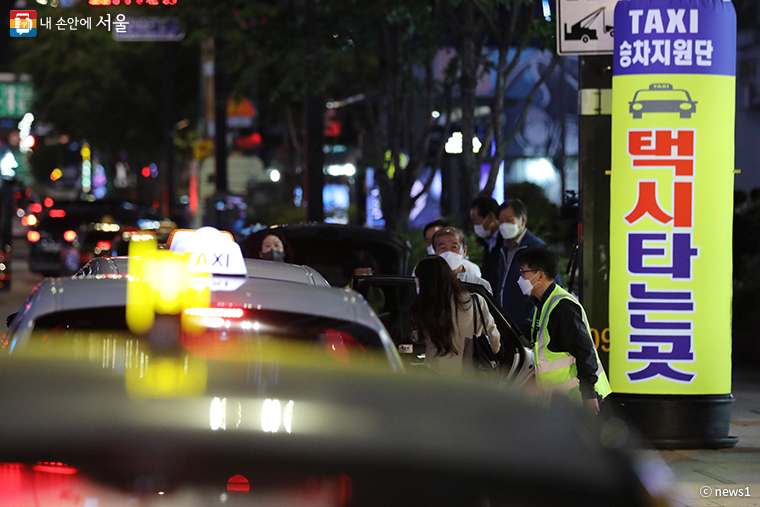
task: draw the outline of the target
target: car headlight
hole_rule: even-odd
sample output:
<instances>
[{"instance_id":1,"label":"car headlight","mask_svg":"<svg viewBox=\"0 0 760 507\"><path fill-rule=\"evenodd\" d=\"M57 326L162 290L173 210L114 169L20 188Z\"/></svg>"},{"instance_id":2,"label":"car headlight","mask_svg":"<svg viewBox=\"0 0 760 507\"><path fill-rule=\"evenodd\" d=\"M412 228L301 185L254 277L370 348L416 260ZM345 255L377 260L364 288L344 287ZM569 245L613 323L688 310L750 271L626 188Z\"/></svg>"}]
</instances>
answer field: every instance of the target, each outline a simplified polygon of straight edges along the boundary
<instances>
[{"instance_id":1,"label":"car headlight","mask_svg":"<svg viewBox=\"0 0 760 507\"><path fill-rule=\"evenodd\" d=\"M635 110L639 110L643 109L643 104L639 103L633 103L631 106L631 108Z\"/></svg>"},{"instance_id":2,"label":"car headlight","mask_svg":"<svg viewBox=\"0 0 760 507\"><path fill-rule=\"evenodd\" d=\"M688 110L692 109L692 104L687 102L684 102L680 104L679 107L681 110Z\"/></svg>"}]
</instances>

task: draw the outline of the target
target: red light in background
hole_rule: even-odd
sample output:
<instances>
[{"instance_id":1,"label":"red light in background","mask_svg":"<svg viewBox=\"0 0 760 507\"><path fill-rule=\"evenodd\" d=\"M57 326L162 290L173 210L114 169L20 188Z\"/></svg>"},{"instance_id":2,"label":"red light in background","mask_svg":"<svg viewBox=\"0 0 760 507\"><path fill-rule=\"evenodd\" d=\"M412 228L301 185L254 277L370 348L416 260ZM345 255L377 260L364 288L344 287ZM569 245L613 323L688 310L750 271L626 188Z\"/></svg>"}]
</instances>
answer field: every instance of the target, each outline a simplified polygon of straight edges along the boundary
<instances>
[{"instance_id":1,"label":"red light in background","mask_svg":"<svg viewBox=\"0 0 760 507\"><path fill-rule=\"evenodd\" d=\"M45 198L43 202L45 207L52 207L54 204L54 202L52 198L48 197L46 198Z\"/></svg>"},{"instance_id":2,"label":"red light in background","mask_svg":"<svg viewBox=\"0 0 760 507\"><path fill-rule=\"evenodd\" d=\"M109 241L98 241L96 245L96 247L102 251L107 250L111 248L111 242Z\"/></svg>"},{"instance_id":3,"label":"red light in background","mask_svg":"<svg viewBox=\"0 0 760 507\"><path fill-rule=\"evenodd\" d=\"M38 462L31 468L37 472L42 472L58 474L62 474L69 475L77 473L77 469L69 466L61 462Z\"/></svg>"},{"instance_id":4,"label":"red light in background","mask_svg":"<svg viewBox=\"0 0 760 507\"><path fill-rule=\"evenodd\" d=\"M21 198L21 193L19 192L15 192L13 196L15 200L17 200Z\"/></svg>"},{"instance_id":5,"label":"red light in background","mask_svg":"<svg viewBox=\"0 0 760 507\"><path fill-rule=\"evenodd\" d=\"M148 166L144 166L141 172L142 176L147 178L150 177L151 173L150 169Z\"/></svg>"},{"instance_id":6,"label":"red light in background","mask_svg":"<svg viewBox=\"0 0 760 507\"><path fill-rule=\"evenodd\" d=\"M250 485L248 480L244 476L240 475L235 475L228 480L227 487L227 491L242 492L246 492L250 491Z\"/></svg>"},{"instance_id":7,"label":"red light in background","mask_svg":"<svg viewBox=\"0 0 760 507\"><path fill-rule=\"evenodd\" d=\"M64 240L68 242L72 242L76 239L77 235L75 231L73 230L67 230L63 235Z\"/></svg>"},{"instance_id":8,"label":"red light in background","mask_svg":"<svg viewBox=\"0 0 760 507\"><path fill-rule=\"evenodd\" d=\"M49 212L49 216L52 218L62 218L66 216L66 212L64 210L60 209L51 209Z\"/></svg>"},{"instance_id":9,"label":"red light in background","mask_svg":"<svg viewBox=\"0 0 760 507\"><path fill-rule=\"evenodd\" d=\"M41 236L39 232L37 231L28 231L27 236L28 241L32 243L39 241Z\"/></svg>"},{"instance_id":10,"label":"red light in background","mask_svg":"<svg viewBox=\"0 0 760 507\"><path fill-rule=\"evenodd\" d=\"M42 205L39 203L33 203L29 206L30 212L34 213L38 213L42 212Z\"/></svg>"}]
</instances>

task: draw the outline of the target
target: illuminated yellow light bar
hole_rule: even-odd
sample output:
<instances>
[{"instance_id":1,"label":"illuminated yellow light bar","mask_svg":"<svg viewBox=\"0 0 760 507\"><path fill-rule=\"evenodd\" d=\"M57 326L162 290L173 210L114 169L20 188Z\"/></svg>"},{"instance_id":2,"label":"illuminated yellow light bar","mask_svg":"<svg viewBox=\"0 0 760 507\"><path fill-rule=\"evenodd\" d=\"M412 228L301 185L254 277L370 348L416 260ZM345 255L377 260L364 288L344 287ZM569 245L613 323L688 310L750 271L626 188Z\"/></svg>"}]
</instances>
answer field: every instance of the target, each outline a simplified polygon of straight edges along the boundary
<instances>
[{"instance_id":1,"label":"illuminated yellow light bar","mask_svg":"<svg viewBox=\"0 0 760 507\"><path fill-rule=\"evenodd\" d=\"M189 316L196 317L228 318L235 319L243 317L244 311L239 308L189 308L184 310L184 314Z\"/></svg>"}]
</instances>

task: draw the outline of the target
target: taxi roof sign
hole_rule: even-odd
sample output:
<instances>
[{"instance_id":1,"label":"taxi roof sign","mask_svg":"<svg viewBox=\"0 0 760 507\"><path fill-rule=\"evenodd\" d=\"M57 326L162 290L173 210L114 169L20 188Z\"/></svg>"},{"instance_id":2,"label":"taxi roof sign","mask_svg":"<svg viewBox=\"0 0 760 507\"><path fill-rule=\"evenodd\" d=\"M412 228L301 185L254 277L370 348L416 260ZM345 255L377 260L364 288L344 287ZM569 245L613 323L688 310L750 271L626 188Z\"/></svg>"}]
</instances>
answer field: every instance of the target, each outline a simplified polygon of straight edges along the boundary
<instances>
[{"instance_id":1,"label":"taxi roof sign","mask_svg":"<svg viewBox=\"0 0 760 507\"><path fill-rule=\"evenodd\" d=\"M167 242L168 250L179 253L190 253L189 267L191 271L218 275L245 276L247 271L244 259L240 248L231 233L211 227L202 227L196 230L179 229L172 232Z\"/></svg>"}]
</instances>

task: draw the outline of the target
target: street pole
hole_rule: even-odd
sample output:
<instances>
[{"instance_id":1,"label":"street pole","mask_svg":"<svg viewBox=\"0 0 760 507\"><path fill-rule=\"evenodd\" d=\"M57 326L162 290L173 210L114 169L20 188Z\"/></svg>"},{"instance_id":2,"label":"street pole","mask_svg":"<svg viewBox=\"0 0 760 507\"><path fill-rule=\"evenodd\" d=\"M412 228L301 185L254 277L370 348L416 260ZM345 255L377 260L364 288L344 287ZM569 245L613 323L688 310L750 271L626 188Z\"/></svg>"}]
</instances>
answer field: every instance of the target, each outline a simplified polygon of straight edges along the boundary
<instances>
[{"instance_id":1,"label":"street pole","mask_svg":"<svg viewBox=\"0 0 760 507\"><path fill-rule=\"evenodd\" d=\"M226 218L226 205L228 189L227 142L227 110L227 89L226 74L220 62L225 45L223 39L218 37L214 42L214 77L215 147L215 179L216 191L212 201L214 208L209 215L215 217L216 226L221 229L227 230Z\"/></svg>"},{"instance_id":2,"label":"street pole","mask_svg":"<svg viewBox=\"0 0 760 507\"><path fill-rule=\"evenodd\" d=\"M600 359L608 372L609 342L609 311L608 307L609 289L609 226L611 147L611 121L612 55L579 56L579 93L580 97L579 126L579 165L581 220L578 230L578 243L582 258L580 273L581 280L579 294L587 315Z\"/></svg>"},{"instance_id":3,"label":"street pole","mask_svg":"<svg viewBox=\"0 0 760 507\"><path fill-rule=\"evenodd\" d=\"M325 182L324 173L324 154L323 150L324 118L325 102L323 96L314 90L313 76L317 67L317 57L314 50L312 41L318 39L314 37L307 37L304 49L304 54L306 62L305 95L304 107L306 118L306 164L307 186L305 194L307 201L307 220L311 222L324 222L323 188ZM305 0L305 18L312 27L312 0ZM313 34L315 30L310 27L309 32Z\"/></svg>"},{"instance_id":4,"label":"street pole","mask_svg":"<svg viewBox=\"0 0 760 507\"><path fill-rule=\"evenodd\" d=\"M171 219L176 221L175 185L174 170L175 172L174 156L175 106L175 78L176 72L175 63L177 50L175 42L164 42L165 55L164 72L164 142L165 164L165 200L162 212Z\"/></svg>"}]
</instances>

